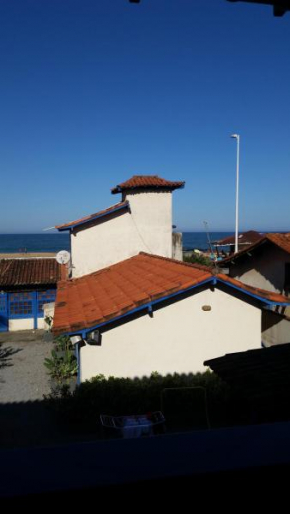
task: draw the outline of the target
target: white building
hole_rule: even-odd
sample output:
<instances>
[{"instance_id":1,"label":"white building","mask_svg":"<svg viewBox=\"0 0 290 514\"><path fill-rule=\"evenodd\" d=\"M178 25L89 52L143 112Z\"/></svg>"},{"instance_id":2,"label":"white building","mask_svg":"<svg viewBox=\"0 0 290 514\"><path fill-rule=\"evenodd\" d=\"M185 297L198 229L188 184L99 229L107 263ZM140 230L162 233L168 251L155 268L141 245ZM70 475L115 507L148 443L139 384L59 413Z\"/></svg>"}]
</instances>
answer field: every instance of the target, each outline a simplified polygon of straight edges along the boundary
<instances>
[{"instance_id":1,"label":"white building","mask_svg":"<svg viewBox=\"0 0 290 514\"><path fill-rule=\"evenodd\" d=\"M223 260L219 265L223 267L229 268L229 275L237 279L246 284L290 297L290 233L283 234L279 233L269 233L247 248ZM283 306L272 311L264 310L262 318L262 341L265 346L290 343L290 308Z\"/></svg>"},{"instance_id":2,"label":"white building","mask_svg":"<svg viewBox=\"0 0 290 514\"><path fill-rule=\"evenodd\" d=\"M45 327L43 305L55 301L57 282L63 277L66 269L56 262L55 258L40 257L28 258L14 257L16 258L4 258L0 259L0 332L37 329L41 329Z\"/></svg>"},{"instance_id":3,"label":"white building","mask_svg":"<svg viewBox=\"0 0 290 514\"><path fill-rule=\"evenodd\" d=\"M79 363L79 380L83 381L99 374L107 376L125 377L148 376L155 370L161 374L204 371L203 361L226 354L261 347L261 311L264 306L271 307L290 305L289 300L283 296L247 286L222 274L215 275L206 267L188 264L149 254L140 254L85 276L61 282L58 287L53 333L70 335L77 344Z\"/></svg>"},{"instance_id":4,"label":"white building","mask_svg":"<svg viewBox=\"0 0 290 514\"><path fill-rule=\"evenodd\" d=\"M132 178L112 189L112 194L122 193L122 198L120 202L104 210L71 222L56 226L59 231L70 231L72 263L72 277L79 277L133 256L142 251L167 257L172 257L182 260L182 244L179 239L178 246L172 244L172 191L184 187L184 182L169 181L156 176L133 176Z\"/></svg>"}]
</instances>

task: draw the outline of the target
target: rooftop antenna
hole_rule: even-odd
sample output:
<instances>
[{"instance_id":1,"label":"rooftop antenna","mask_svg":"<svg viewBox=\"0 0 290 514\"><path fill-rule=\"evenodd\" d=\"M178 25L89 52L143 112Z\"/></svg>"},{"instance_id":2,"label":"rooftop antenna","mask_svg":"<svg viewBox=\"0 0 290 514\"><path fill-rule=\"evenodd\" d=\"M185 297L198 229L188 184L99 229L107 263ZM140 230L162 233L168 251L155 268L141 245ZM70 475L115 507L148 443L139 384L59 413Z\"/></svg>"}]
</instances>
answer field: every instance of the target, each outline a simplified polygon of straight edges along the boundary
<instances>
[{"instance_id":1,"label":"rooftop antenna","mask_svg":"<svg viewBox=\"0 0 290 514\"><path fill-rule=\"evenodd\" d=\"M204 220L204 225L207 236L208 243L210 250L212 256L214 257L214 252L212 244L210 238L208 227L208 223L205 221ZM216 273L218 270L217 263L216 259L213 259L214 267Z\"/></svg>"},{"instance_id":2,"label":"rooftop antenna","mask_svg":"<svg viewBox=\"0 0 290 514\"><path fill-rule=\"evenodd\" d=\"M213 253L213 248L211 243L208 227L208 223L205 221L203 221L207 237L208 244L210 249L210 251L213 255L214 251Z\"/></svg>"},{"instance_id":3,"label":"rooftop antenna","mask_svg":"<svg viewBox=\"0 0 290 514\"><path fill-rule=\"evenodd\" d=\"M65 264L69 263L70 259L70 254L69 252L65 250L60 250L56 255L56 261L60 264Z\"/></svg>"},{"instance_id":4,"label":"rooftop antenna","mask_svg":"<svg viewBox=\"0 0 290 514\"><path fill-rule=\"evenodd\" d=\"M68 271L70 277L72 271L71 256L70 252L69 252L65 250L61 250L56 254L55 258L58 263L62 265L68 264Z\"/></svg>"}]
</instances>

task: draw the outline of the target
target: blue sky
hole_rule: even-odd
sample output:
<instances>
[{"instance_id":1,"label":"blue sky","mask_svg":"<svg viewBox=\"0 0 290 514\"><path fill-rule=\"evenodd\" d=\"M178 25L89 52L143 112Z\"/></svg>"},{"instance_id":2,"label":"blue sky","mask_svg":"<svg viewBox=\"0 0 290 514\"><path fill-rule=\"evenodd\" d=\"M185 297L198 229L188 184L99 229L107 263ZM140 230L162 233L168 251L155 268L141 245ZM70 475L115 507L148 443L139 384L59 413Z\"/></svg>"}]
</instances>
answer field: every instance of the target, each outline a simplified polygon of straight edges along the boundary
<instances>
[{"instance_id":1,"label":"blue sky","mask_svg":"<svg viewBox=\"0 0 290 514\"><path fill-rule=\"evenodd\" d=\"M203 221L207 220L210 230L234 230L235 206L236 143L229 135L235 131L241 135L240 183L240 230L290 230L290 98L290 12L282 18L273 18L271 7L220 0L142 0L140 4L131 4L126 0L1 0L0 5L0 144L1 198L0 233L41 232L43 228L71 220L107 207L119 200L110 194L110 188L136 174L157 174L167 179L187 181L185 189L174 192L174 222L180 230L204 231Z\"/></svg>"}]
</instances>

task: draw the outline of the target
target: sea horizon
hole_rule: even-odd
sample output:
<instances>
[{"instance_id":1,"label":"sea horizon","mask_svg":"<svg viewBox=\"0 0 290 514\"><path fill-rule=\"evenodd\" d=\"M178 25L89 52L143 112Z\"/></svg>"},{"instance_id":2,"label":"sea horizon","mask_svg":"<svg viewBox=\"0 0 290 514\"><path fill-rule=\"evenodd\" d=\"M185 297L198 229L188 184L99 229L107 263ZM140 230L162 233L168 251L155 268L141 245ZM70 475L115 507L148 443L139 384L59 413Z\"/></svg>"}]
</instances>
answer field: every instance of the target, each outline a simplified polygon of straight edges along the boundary
<instances>
[{"instance_id":1,"label":"sea horizon","mask_svg":"<svg viewBox=\"0 0 290 514\"><path fill-rule=\"evenodd\" d=\"M70 250L70 240L69 233L65 232L60 233L55 233L45 234L41 233L11 234L0 234L0 253L4 254L7 253L55 253L61 250ZM233 235L235 231L209 231L208 234L204 231L182 231L183 245L183 250L191 250L195 249L204 250L209 250L209 245L208 236L211 243L217 240ZM261 235L266 232L260 231Z\"/></svg>"}]
</instances>

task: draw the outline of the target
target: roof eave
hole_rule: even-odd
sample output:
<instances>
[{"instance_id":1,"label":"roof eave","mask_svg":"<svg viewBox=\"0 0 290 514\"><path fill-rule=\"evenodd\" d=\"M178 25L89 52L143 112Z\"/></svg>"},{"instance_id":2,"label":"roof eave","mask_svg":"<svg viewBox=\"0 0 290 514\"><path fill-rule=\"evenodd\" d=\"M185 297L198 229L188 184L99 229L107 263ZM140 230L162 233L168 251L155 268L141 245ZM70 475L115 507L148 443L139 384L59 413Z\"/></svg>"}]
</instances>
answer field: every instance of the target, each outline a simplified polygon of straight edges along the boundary
<instances>
[{"instance_id":1,"label":"roof eave","mask_svg":"<svg viewBox=\"0 0 290 514\"><path fill-rule=\"evenodd\" d=\"M123 187L119 185L118 185L112 189L111 190L111 194L115 194L128 192L136 190L142 190L151 189L149 190L155 189L159 190L172 191L176 189L183 189L185 186L185 182L183 182L179 185L174 185L170 186L170 185L166 186L162 185L149 185L143 186L139 185L128 187Z\"/></svg>"},{"instance_id":2,"label":"roof eave","mask_svg":"<svg viewBox=\"0 0 290 514\"><path fill-rule=\"evenodd\" d=\"M289 297L289 302L281 302L268 299L262 296L256 294L225 280L219 279L221 278L216 278L216 281L225 284L225 285L237 290L241 292L242 293L254 298L267 305L272 306L278 306L276 305L283 306L290 306L290 299Z\"/></svg>"},{"instance_id":3,"label":"roof eave","mask_svg":"<svg viewBox=\"0 0 290 514\"><path fill-rule=\"evenodd\" d=\"M107 212L101 214L97 214L97 215L85 220L65 226L65 225L54 226L59 231L70 231L77 227L79 227L86 224L96 220L107 216L118 211L129 208L129 203L117 207Z\"/></svg>"},{"instance_id":4,"label":"roof eave","mask_svg":"<svg viewBox=\"0 0 290 514\"><path fill-rule=\"evenodd\" d=\"M272 306L280 305L281 306L290 306L290 298L288 302L281 302L273 301L246 290L225 280L223 280L215 276L213 276L187 288L151 301L137 307L125 313L102 322L95 325L74 331L61 332L61 330L55 332L56 335L61 334L69 336L72 336L81 334L84 339L88 333L125 318L133 314L142 310L146 310L151 307L157 304L181 295L209 283L215 285L219 282L238 291L259 301L265 305Z\"/></svg>"},{"instance_id":5,"label":"roof eave","mask_svg":"<svg viewBox=\"0 0 290 514\"><path fill-rule=\"evenodd\" d=\"M134 308L129 311L125 313L102 322L96 325L75 331L70 331L66 332L56 331L56 335L60 334L70 336L81 334L84 339L85 335L93 331L108 325L112 323L120 320L142 310L146 310L152 306L180 295L208 283L213 283L213 279L216 277L210 277L202 281L187 288L171 294L163 296L160 298L151 301Z\"/></svg>"}]
</instances>

